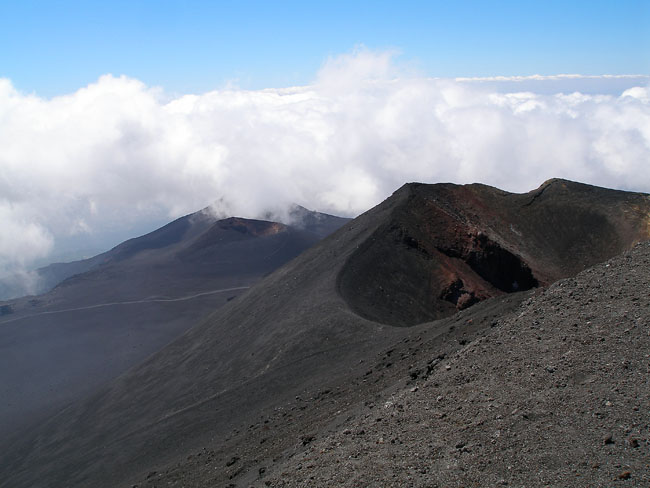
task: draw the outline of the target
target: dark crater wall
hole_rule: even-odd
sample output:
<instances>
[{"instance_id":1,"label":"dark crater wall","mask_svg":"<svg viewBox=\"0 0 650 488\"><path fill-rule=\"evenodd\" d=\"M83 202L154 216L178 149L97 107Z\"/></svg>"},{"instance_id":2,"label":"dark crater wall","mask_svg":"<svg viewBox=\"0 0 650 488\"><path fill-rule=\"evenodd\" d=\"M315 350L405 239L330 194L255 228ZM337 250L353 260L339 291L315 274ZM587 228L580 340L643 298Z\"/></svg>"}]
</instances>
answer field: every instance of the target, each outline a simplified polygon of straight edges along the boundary
<instances>
[{"instance_id":1,"label":"dark crater wall","mask_svg":"<svg viewBox=\"0 0 650 488\"><path fill-rule=\"evenodd\" d=\"M339 276L339 290L353 309L367 319L398 326L408 326L445 317L489 297L511 292L527 290L539 284L528 265L519 257L488 238L485 234L468 232L465 240L437 246L435 240L426 236L413 237L404 227L394 226L386 231L382 229L354 253Z\"/></svg>"},{"instance_id":2,"label":"dark crater wall","mask_svg":"<svg viewBox=\"0 0 650 488\"><path fill-rule=\"evenodd\" d=\"M474 272L491 285L504 292L513 292L526 290L538 286L538 282L525 262L518 256L501 247L497 242L491 241L483 232L469 238L470 246L459 248L437 248L444 254L450 257L462 259Z\"/></svg>"}]
</instances>

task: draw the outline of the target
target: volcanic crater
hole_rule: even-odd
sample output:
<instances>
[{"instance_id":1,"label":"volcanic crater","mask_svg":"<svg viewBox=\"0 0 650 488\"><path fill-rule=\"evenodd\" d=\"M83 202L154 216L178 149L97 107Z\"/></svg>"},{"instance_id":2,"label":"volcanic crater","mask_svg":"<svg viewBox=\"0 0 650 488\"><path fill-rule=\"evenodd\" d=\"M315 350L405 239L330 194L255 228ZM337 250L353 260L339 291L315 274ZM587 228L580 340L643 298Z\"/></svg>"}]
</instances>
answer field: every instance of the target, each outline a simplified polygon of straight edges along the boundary
<instances>
[{"instance_id":1,"label":"volcanic crater","mask_svg":"<svg viewBox=\"0 0 650 488\"><path fill-rule=\"evenodd\" d=\"M395 326L408 326L445 317L487 298L546 285L628 249L635 243L650 237L647 226L650 203L646 195L616 192L553 178L528 194L513 194L480 184L461 186L446 184L434 185L408 184L399 191L406 194L405 202L392 213L390 220L383 225L350 256L338 279L339 291L353 310L368 319Z\"/></svg>"}]
</instances>

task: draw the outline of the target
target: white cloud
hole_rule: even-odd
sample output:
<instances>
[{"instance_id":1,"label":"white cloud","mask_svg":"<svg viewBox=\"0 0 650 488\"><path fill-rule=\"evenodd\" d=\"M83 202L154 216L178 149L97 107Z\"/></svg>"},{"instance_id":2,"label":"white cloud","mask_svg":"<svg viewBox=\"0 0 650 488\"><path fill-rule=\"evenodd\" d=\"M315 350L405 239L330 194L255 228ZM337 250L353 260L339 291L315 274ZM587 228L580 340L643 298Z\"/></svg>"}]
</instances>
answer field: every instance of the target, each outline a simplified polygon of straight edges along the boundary
<instances>
[{"instance_id":1,"label":"white cloud","mask_svg":"<svg viewBox=\"0 0 650 488\"><path fill-rule=\"evenodd\" d=\"M53 243L53 238L46 228L38 222L38 216L34 215L32 209L27 208L29 203L24 204L20 203L10 204L0 201L0 220L2 227L0 234L0 258L4 261L3 264L13 272L23 268L25 264L47 255L51 250Z\"/></svg>"},{"instance_id":2,"label":"white cloud","mask_svg":"<svg viewBox=\"0 0 650 488\"><path fill-rule=\"evenodd\" d=\"M498 92L505 93L516 91L529 91L539 94L550 94L578 92L591 95L604 94L617 95L630 87L639 86L646 86L650 81L650 75L614 75L608 74L596 75L560 74L558 75L505 76L465 78L456 78L455 81L472 85L480 85L485 88Z\"/></svg>"},{"instance_id":3,"label":"white cloud","mask_svg":"<svg viewBox=\"0 0 650 488\"><path fill-rule=\"evenodd\" d=\"M571 79L572 80L581 80L620 79L642 80L647 81L650 77L646 75L631 74L615 75L610 74L596 75L567 74L547 75L537 75L519 76L502 76L480 77L459 77L454 79L457 81L477 81L481 82L486 81L503 81L507 82L538 81L554 81Z\"/></svg>"},{"instance_id":4,"label":"white cloud","mask_svg":"<svg viewBox=\"0 0 650 488\"><path fill-rule=\"evenodd\" d=\"M528 191L550 177L563 177L616 188L650 191L650 106L646 76L614 78L628 84L615 94L538 90L511 80L441 80L403 74L392 60L392 54L359 50L327 61L311 86L253 91L229 89L172 98L133 79L107 75L77 92L48 100L16 91L9 80L0 80L0 214L4 227L0 243L0 271L45 255L63 238L124 228L163 212L170 219L220 200L223 212L252 218L291 202L331 213L355 215L378 203L406 181L482 182L513 191ZM535 87L567 79L580 84L580 77L562 75L545 80L534 77Z\"/></svg>"}]
</instances>

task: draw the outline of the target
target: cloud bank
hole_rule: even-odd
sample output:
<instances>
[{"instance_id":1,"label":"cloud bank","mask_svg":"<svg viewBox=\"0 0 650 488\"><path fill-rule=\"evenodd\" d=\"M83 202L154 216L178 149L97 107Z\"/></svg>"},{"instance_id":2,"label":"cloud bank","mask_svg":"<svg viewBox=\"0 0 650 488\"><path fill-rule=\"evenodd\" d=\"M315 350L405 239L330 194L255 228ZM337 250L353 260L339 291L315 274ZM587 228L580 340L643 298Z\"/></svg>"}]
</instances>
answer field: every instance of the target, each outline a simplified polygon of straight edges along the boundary
<instances>
[{"instance_id":1,"label":"cloud bank","mask_svg":"<svg viewBox=\"0 0 650 488\"><path fill-rule=\"evenodd\" d=\"M625 78L626 88L615 94L522 91L516 82L496 90L495 81L432 79L401 72L390 53L361 50L326 61L312 85L255 91L224 89L197 95L170 96L135 79L108 75L70 95L46 99L20 93L7 78L0 81L0 273L26 266L51 252L58 241L123 228L162 215L170 219L216 202L218 212L253 218L293 202L313 209L352 217L380 202L405 182L481 182L512 191L528 191L550 177L561 177L616 188L650 192L650 93L647 76Z\"/></svg>"}]
</instances>

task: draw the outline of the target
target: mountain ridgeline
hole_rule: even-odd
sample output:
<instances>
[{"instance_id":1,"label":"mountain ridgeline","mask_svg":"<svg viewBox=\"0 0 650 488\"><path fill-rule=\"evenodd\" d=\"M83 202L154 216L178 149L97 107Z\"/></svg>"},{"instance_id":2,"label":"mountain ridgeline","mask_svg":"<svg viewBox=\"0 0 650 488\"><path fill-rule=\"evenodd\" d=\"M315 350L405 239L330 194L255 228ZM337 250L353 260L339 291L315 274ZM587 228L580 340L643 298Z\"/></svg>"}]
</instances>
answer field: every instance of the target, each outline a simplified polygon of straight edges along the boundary
<instances>
[{"instance_id":1,"label":"mountain ridgeline","mask_svg":"<svg viewBox=\"0 0 650 488\"><path fill-rule=\"evenodd\" d=\"M351 221L203 319L180 337L86 399L74 403L35 428L7 440L2 447L0 486L13 488L75 486L247 486L262 483L275 468L365 408L371 408L403 385L408 372L409 381L435 373L440 361L485 334L538 288L608 259L650 238L650 197L645 194L609 190L563 180L550 180L531 193L512 194L482 185L406 184L380 205ZM246 232L274 233L277 227L246 226ZM223 223L236 233L243 229L236 220ZM199 248L207 248L215 239L206 233ZM344 435L364 436L364 431L348 432ZM420 363L426 365L416 371L408 368ZM386 441L372 438L372 446ZM188 262L181 252L176 259Z\"/></svg>"}]
</instances>

